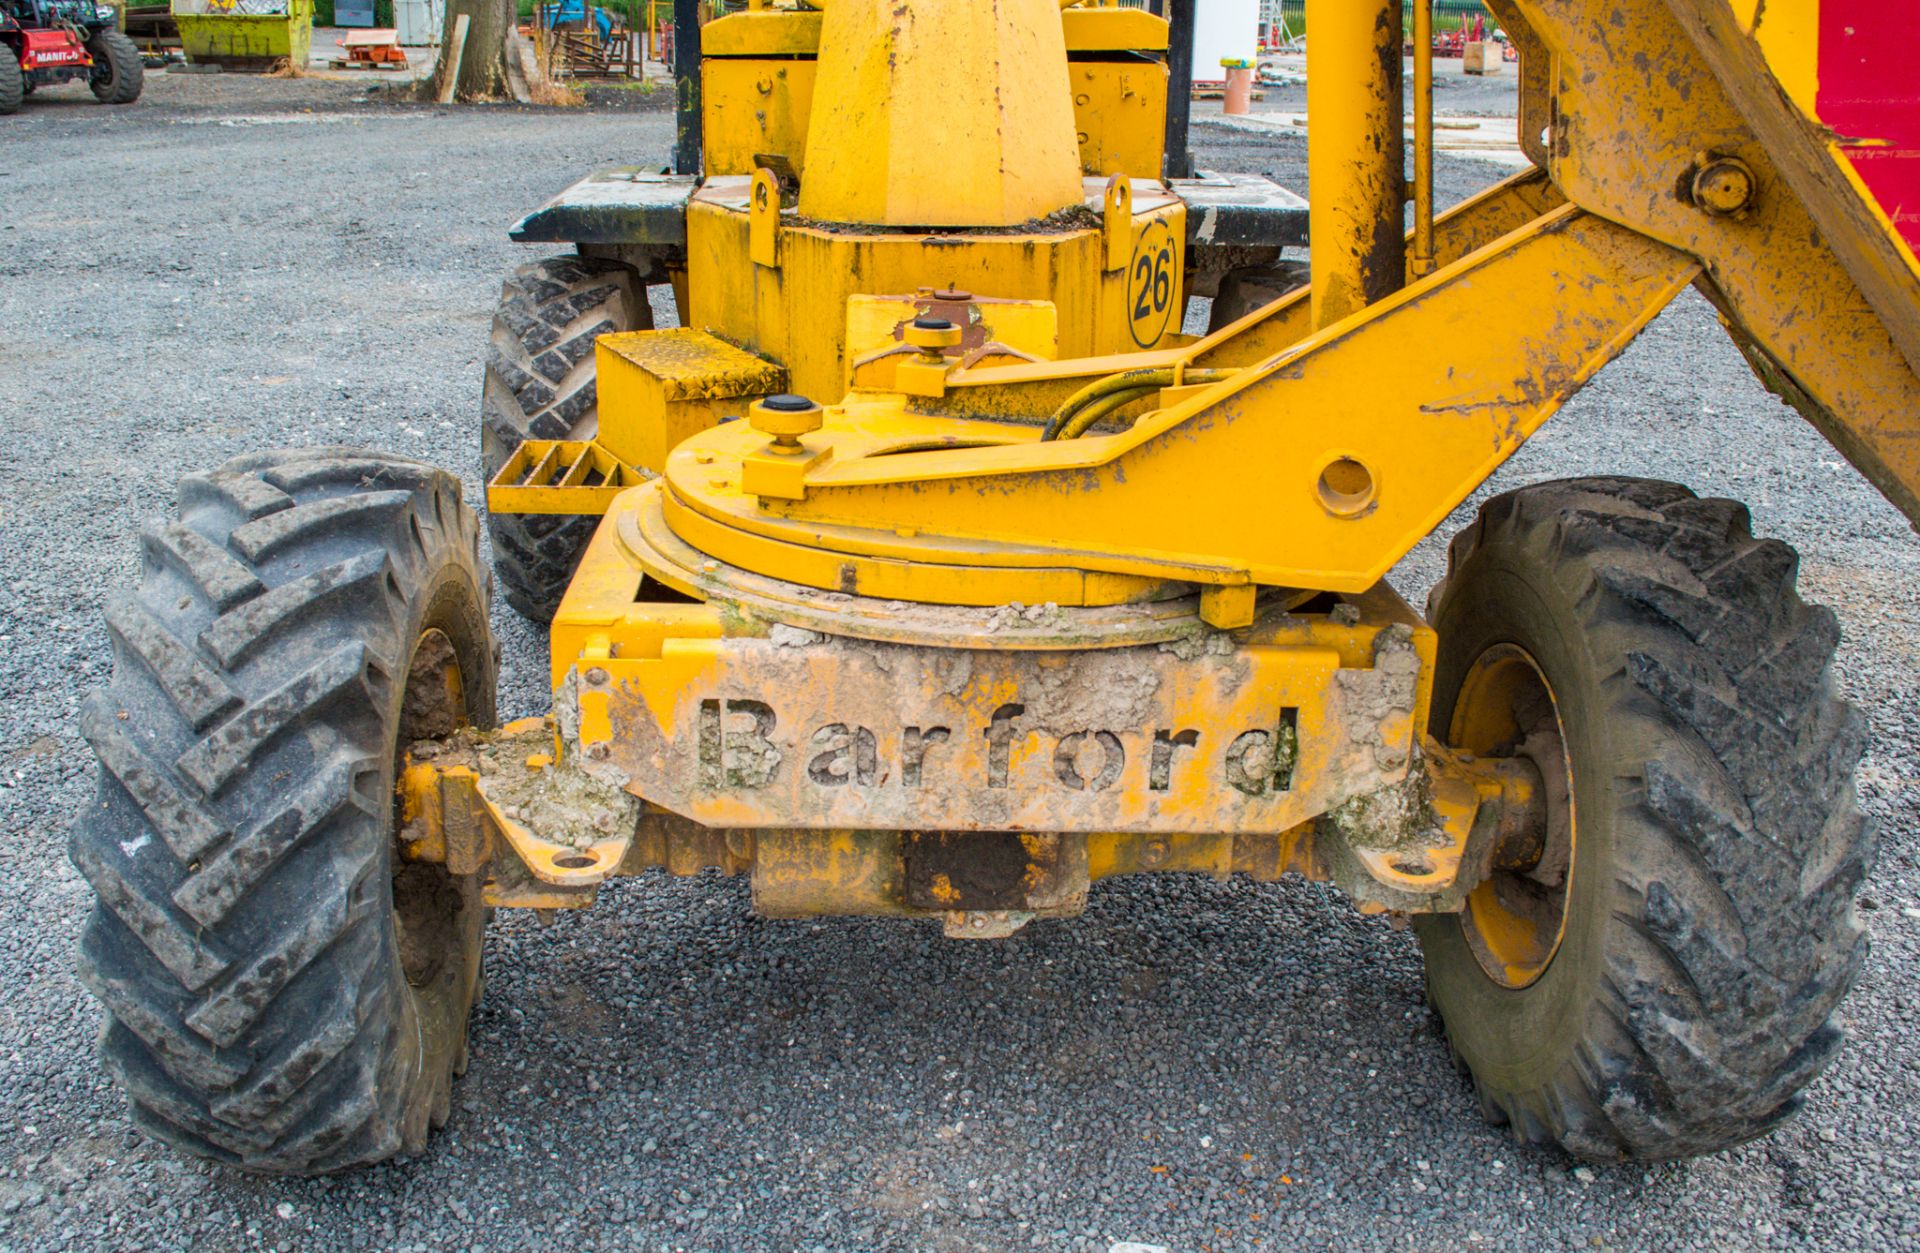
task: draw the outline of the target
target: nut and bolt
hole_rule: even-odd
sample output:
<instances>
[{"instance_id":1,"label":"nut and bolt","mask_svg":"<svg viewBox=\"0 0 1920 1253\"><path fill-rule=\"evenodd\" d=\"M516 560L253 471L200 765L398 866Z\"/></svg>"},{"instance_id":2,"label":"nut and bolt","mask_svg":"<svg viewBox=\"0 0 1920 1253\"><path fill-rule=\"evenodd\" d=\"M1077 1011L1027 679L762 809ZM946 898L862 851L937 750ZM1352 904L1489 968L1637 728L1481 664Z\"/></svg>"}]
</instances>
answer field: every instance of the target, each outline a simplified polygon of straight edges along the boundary
<instances>
[{"instance_id":1,"label":"nut and bolt","mask_svg":"<svg viewBox=\"0 0 1920 1253\"><path fill-rule=\"evenodd\" d=\"M603 668L596 666L589 668L585 674L586 682L591 685L602 685L608 682L610 674Z\"/></svg>"},{"instance_id":2,"label":"nut and bolt","mask_svg":"<svg viewBox=\"0 0 1920 1253\"><path fill-rule=\"evenodd\" d=\"M1738 214L1750 206L1755 195L1756 181L1750 168L1736 157L1701 154L1698 158L1691 186L1692 199L1697 207L1714 216L1730 216Z\"/></svg>"}]
</instances>

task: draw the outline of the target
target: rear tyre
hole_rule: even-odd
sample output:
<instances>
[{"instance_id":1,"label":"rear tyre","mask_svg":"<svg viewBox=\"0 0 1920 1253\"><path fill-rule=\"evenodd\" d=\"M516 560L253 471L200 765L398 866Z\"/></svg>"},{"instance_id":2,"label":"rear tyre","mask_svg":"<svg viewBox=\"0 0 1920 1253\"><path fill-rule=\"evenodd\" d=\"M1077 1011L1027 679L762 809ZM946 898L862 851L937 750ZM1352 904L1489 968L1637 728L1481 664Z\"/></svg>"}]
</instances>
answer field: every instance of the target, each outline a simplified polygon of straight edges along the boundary
<instances>
[{"instance_id":1,"label":"rear tyre","mask_svg":"<svg viewBox=\"0 0 1920 1253\"><path fill-rule=\"evenodd\" d=\"M0 116L15 114L22 106L26 93L25 76L16 53L10 45L0 41Z\"/></svg>"},{"instance_id":2,"label":"rear tyre","mask_svg":"<svg viewBox=\"0 0 1920 1253\"><path fill-rule=\"evenodd\" d=\"M652 328L652 318L644 287L631 267L612 261L574 256L554 258L516 268L505 281L493 324L482 397L482 448L484 469L489 482L526 439L591 439L599 427L593 339L602 334ZM550 622L598 520L597 516L489 514L488 525L505 598L516 611L535 622Z\"/></svg>"},{"instance_id":3,"label":"rear tyre","mask_svg":"<svg viewBox=\"0 0 1920 1253\"><path fill-rule=\"evenodd\" d=\"M1208 334L1218 331L1308 282L1309 270L1307 263L1300 261L1281 261L1269 266L1241 267L1229 271L1223 276L1209 315Z\"/></svg>"},{"instance_id":4,"label":"rear tyre","mask_svg":"<svg viewBox=\"0 0 1920 1253\"><path fill-rule=\"evenodd\" d=\"M100 762L98 793L71 835L71 857L97 896L81 942L80 978L109 1011L100 1053L143 1129L190 1152L260 1171L311 1175L419 1150L448 1113L451 1078L465 1067L465 1022L478 985L484 912L478 878L396 860L395 771L406 743L493 721L495 665L478 523L450 475L409 459L331 449L247 457L181 483L177 521L145 534L145 574L137 592L111 602L106 616L116 659L111 683L84 703L80 727Z\"/></svg>"},{"instance_id":5,"label":"rear tyre","mask_svg":"<svg viewBox=\"0 0 1920 1253\"><path fill-rule=\"evenodd\" d=\"M1548 831L1527 857L1501 856L1462 914L1419 919L1430 996L1490 1118L1524 1141L1554 1141L1590 1160L1667 1159L1719 1150L1765 1133L1798 1109L1799 1092L1836 1054L1842 1035L1828 1020L1861 966L1866 945L1852 907L1874 843L1854 802L1852 775L1866 740L1862 718L1834 696L1828 671L1839 633L1831 611L1803 604L1793 589L1798 557L1784 543L1752 537L1745 507L1660 482L1591 478L1540 485L1493 498L1452 546L1448 572L1429 605L1439 639L1432 713L1436 733L1475 755L1530 757L1546 785Z\"/></svg>"},{"instance_id":6,"label":"rear tyre","mask_svg":"<svg viewBox=\"0 0 1920 1253\"><path fill-rule=\"evenodd\" d=\"M143 87L144 67L137 47L128 36L115 28L100 28L87 41L86 46L95 63L89 80L92 92L100 102L115 105L131 103L139 97Z\"/></svg>"}]
</instances>

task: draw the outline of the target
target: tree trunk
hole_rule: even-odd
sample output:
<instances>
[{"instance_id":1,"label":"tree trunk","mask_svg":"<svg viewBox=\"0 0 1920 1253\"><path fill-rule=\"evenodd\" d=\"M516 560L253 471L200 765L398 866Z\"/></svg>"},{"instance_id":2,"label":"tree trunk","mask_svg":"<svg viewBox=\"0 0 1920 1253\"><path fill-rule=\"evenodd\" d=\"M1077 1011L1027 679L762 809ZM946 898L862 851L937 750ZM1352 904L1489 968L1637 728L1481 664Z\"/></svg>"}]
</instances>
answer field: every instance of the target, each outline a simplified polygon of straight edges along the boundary
<instances>
[{"instance_id":1,"label":"tree trunk","mask_svg":"<svg viewBox=\"0 0 1920 1253\"><path fill-rule=\"evenodd\" d=\"M469 17L468 35L457 72L456 99L464 102L499 99L510 95L506 68L507 38L514 27L517 13L513 0L447 0L441 43L441 61L430 81L422 86L426 98L437 99L448 74L456 71L451 62L454 51L453 31L460 15Z\"/></svg>"}]
</instances>

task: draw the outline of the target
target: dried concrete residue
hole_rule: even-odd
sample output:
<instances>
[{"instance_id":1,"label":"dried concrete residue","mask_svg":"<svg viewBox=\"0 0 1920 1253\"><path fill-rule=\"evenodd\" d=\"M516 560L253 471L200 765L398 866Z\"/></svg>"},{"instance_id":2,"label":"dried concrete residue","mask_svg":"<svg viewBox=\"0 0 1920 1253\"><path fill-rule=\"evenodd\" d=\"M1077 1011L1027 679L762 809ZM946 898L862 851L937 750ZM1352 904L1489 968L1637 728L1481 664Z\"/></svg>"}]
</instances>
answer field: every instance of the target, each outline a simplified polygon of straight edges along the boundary
<instances>
[{"instance_id":1,"label":"dried concrete residue","mask_svg":"<svg viewBox=\"0 0 1920 1253\"><path fill-rule=\"evenodd\" d=\"M909 684L901 692L909 708L916 693L924 692L962 701L979 688L1008 683L1025 709L1021 724L1024 730L1062 735L1085 730L1134 729L1155 719L1161 674L1150 646L1019 651L930 647L833 638L822 646L858 656L882 675L897 676Z\"/></svg>"},{"instance_id":2,"label":"dried concrete residue","mask_svg":"<svg viewBox=\"0 0 1920 1253\"><path fill-rule=\"evenodd\" d=\"M1085 730L1133 729L1149 724L1156 715L1160 673L1143 649L1125 648L1034 655L1024 664L1021 689L1031 728L1063 735Z\"/></svg>"},{"instance_id":3,"label":"dried concrete residue","mask_svg":"<svg viewBox=\"0 0 1920 1253\"><path fill-rule=\"evenodd\" d=\"M827 637L822 633L777 622L769 629L768 638L776 647L791 648L806 648L823 642Z\"/></svg>"},{"instance_id":4,"label":"dried concrete residue","mask_svg":"<svg viewBox=\"0 0 1920 1253\"><path fill-rule=\"evenodd\" d=\"M940 650L934 657L930 667L934 684L939 692L950 698L958 698L966 691L974 676L974 654L967 650Z\"/></svg>"},{"instance_id":5,"label":"dried concrete residue","mask_svg":"<svg viewBox=\"0 0 1920 1253\"><path fill-rule=\"evenodd\" d=\"M551 712L556 724L561 742L568 745L577 745L579 741L579 714L578 699L579 683L578 670L574 669L568 672L555 692Z\"/></svg>"},{"instance_id":6,"label":"dried concrete residue","mask_svg":"<svg viewBox=\"0 0 1920 1253\"><path fill-rule=\"evenodd\" d=\"M567 746L577 767L608 785L617 788L626 788L631 776L608 760L596 760L579 754L580 740L579 696L581 684L578 668L569 671L555 692L551 714L560 733L560 741Z\"/></svg>"},{"instance_id":7,"label":"dried concrete residue","mask_svg":"<svg viewBox=\"0 0 1920 1253\"><path fill-rule=\"evenodd\" d=\"M1251 744L1241 757L1239 770L1244 777L1251 780L1274 779L1283 781L1289 778L1298 763L1299 741L1297 728L1291 723L1283 723L1276 730L1272 738L1266 742ZM1282 781L1279 786L1287 786Z\"/></svg>"},{"instance_id":8,"label":"dried concrete residue","mask_svg":"<svg viewBox=\"0 0 1920 1253\"><path fill-rule=\"evenodd\" d=\"M1376 767L1388 773L1403 769L1408 763L1411 744L1398 739L1389 739L1382 728L1389 722L1400 723L1414 708L1421 666L1409 626L1393 623L1376 636L1373 669L1363 671L1339 670L1335 676L1339 722L1351 743L1370 750Z\"/></svg>"},{"instance_id":9,"label":"dried concrete residue","mask_svg":"<svg viewBox=\"0 0 1920 1253\"><path fill-rule=\"evenodd\" d=\"M1237 647L1230 634L1201 627L1158 645L1159 650L1172 654L1182 661L1192 661L1207 655L1222 657L1231 656L1236 652Z\"/></svg>"},{"instance_id":10,"label":"dried concrete residue","mask_svg":"<svg viewBox=\"0 0 1920 1253\"><path fill-rule=\"evenodd\" d=\"M509 736L464 733L446 748L443 759L468 760L479 777L482 794L506 816L549 843L580 849L634 831L640 817L640 801L622 788L579 769L574 757L536 767L527 765L529 759L551 758L551 739L544 730L532 735Z\"/></svg>"},{"instance_id":11,"label":"dried concrete residue","mask_svg":"<svg viewBox=\"0 0 1920 1253\"><path fill-rule=\"evenodd\" d=\"M1397 851L1445 847L1452 843L1432 803L1430 779L1425 769L1415 769L1403 780L1376 791L1349 798L1327 813L1325 819L1351 847L1383 851Z\"/></svg>"},{"instance_id":12,"label":"dried concrete residue","mask_svg":"<svg viewBox=\"0 0 1920 1253\"><path fill-rule=\"evenodd\" d=\"M1017 601L994 608L987 616L985 630L990 633L1000 633L1017 630L1060 629L1070 625L1070 621L1055 602L1027 606Z\"/></svg>"}]
</instances>

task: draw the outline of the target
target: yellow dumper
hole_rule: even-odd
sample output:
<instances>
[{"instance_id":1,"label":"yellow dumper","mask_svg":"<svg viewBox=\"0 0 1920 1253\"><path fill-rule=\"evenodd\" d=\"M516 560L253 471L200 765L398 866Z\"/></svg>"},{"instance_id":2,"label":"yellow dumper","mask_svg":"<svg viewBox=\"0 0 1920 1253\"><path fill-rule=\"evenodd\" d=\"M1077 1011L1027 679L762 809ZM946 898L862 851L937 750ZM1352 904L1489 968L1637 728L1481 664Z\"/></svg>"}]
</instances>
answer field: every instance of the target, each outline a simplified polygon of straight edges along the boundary
<instances>
[{"instance_id":1,"label":"yellow dumper","mask_svg":"<svg viewBox=\"0 0 1920 1253\"><path fill-rule=\"evenodd\" d=\"M261 1170L315 1173L418 1149L448 1109L493 908L586 908L610 876L715 869L747 876L764 915L886 914L985 939L1081 911L1096 880L1146 871L1314 877L1418 929L1434 1002L1488 1117L1592 1159L1668 1158L1718 1149L1772 1129L1840 1045L1831 1018L1865 951L1852 900L1873 849L1852 793L1864 722L1833 694L1834 615L1797 597L1793 550L1753 534L1747 508L1672 484L1608 477L1538 484L1491 499L1462 534L1423 614L1384 576L1682 290L1704 292L1758 372L1909 515L1920 519L1920 278L1912 204L1920 88L1889 60L1898 8L1835 0L1497 0L1489 6L1520 51L1520 143L1533 168L1435 217L1430 62L1418 56L1407 173L1399 0L1310 0L1310 208L1268 184L1187 169L1181 20L1069 0L812 0L682 26L679 171L602 170L524 220L516 235L574 249L511 274L492 331L481 413L495 566L512 605L551 624L552 713L496 729L489 570L480 523L450 473L374 451L264 452L184 480L176 519L144 535L144 581L108 611L117 667L82 715L102 776L72 855L98 896L81 972L111 1014L102 1052L141 1125L189 1150ZM1310 222L1311 276L1299 286L1279 253ZM670 285L681 327L653 330L647 287ZM1189 296L1215 298L1210 333L1183 333Z\"/></svg>"}]
</instances>

